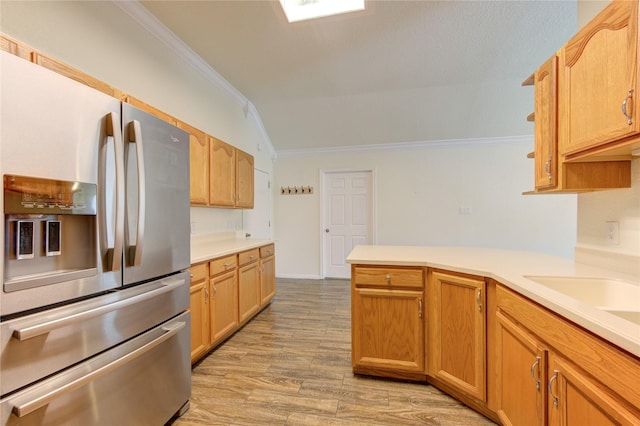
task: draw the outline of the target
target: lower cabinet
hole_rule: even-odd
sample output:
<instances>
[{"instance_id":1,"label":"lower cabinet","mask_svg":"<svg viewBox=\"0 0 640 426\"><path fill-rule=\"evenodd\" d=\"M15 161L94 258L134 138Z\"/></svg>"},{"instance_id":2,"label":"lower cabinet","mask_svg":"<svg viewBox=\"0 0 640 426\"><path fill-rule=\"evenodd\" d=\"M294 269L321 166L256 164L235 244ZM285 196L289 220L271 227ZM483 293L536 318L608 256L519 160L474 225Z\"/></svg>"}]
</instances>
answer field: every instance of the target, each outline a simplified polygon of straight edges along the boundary
<instances>
[{"instance_id":1,"label":"lower cabinet","mask_svg":"<svg viewBox=\"0 0 640 426\"><path fill-rule=\"evenodd\" d=\"M497 377L496 381L497 399L497 414L504 425L542 426L546 424L547 413L546 408L547 382L546 374L547 370L547 349L535 338L502 313L496 312L496 339L495 357Z\"/></svg>"},{"instance_id":2,"label":"lower cabinet","mask_svg":"<svg viewBox=\"0 0 640 426\"><path fill-rule=\"evenodd\" d=\"M411 379L425 379L424 362L424 308L424 272L422 268L391 268L362 267L354 266L352 270L352 363L354 372L368 374Z\"/></svg>"},{"instance_id":3,"label":"lower cabinet","mask_svg":"<svg viewBox=\"0 0 640 426\"><path fill-rule=\"evenodd\" d=\"M270 244L262 247L214 259L210 261L192 265L190 269L191 274L190 297L191 325L191 363L195 363L209 351L221 343L268 305L275 294L275 257L274 245ZM260 258L261 253L265 253L265 259Z\"/></svg>"},{"instance_id":4,"label":"lower cabinet","mask_svg":"<svg viewBox=\"0 0 640 426\"><path fill-rule=\"evenodd\" d=\"M238 255L240 267L238 273L238 292L239 314L239 321L241 325L254 316L261 308L259 265L259 250L254 250L243 252Z\"/></svg>"},{"instance_id":5,"label":"lower cabinet","mask_svg":"<svg viewBox=\"0 0 640 426\"><path fill-rule=\"evenodd\" d=\"M212 345L216 345L231 334L237 329L239 323L238 304L238 273L235 269L212 278L211 277L210 329Z\"/></svg>"},{"instance_id":6,"label":"lower cabinet","mask_svg":"<svg viewBox=\"0 0 640 426\"><path fill-rule=\"evenodd\" d=\"M640 363L637 359L594 337L565 320L547 311L515 293L498 285L496 292L496 339L495 343L496 381L496 411L503 425L541 425L560 426L585 425L590 426L625 425L640 425L640 410L637 405L640 398L640 391L637 385L640 381Z\"/></svg>"},{"instance_id":7,"label":"lower cabinet","mask_svg":"<svg viewBox=\"0 0 640 426\"><path fill-rule=\"evenodd\" d=\"M191 358L192 362L206 352L210 345L209 334L209 296L208 273L208 265L204 263L190 267L191 279L190 288L191 342Z\"/></svg>"},{"instance_id":8,"label":"lower cabinet","mask_svg":"<svg viewBox=\"0 0 640 426\"><path fill-rule=\"evenodd\" d=\"M590 375L583 371L561 356L551 355L550 357L549 369L548 404L550 426L579 425L607 426L620 425L640 425L637 409L634 414L626 407L624 402L610 394L607 389L593 380Z\"/></svg>"},{"instance_id":9,"label":"lower cabinet","mask_svg":"<svg viewBox=\"0 0 640 426\"><path fill-rule=\"evenodd\" d=\"M519 426L575 426L640 425L640 359L603 340L492 279L437 269L392 265L352 265L352 365L354 373L429 382L500 424Z\"/></svg>"},{"instance_id":10,"label":"lower cabinet","mask_svg":"<svg viewBox=\"0 0 640 426\"><path fill-rule=\"evenodd\" d=\"M483 278L443 271L429 270L427 289L428 313L428 336L427 349L429 354L428 375L479 401L486 401L486 322L485 283Z\"/></svg>"},{"instance_id":11,"label":"lower cabinet","mask_svg":"<svg viewBox=\"0 0 640 426\"><path fill-rule=\"evenodd\" d=\"M268 304L275 295L275 256L271 255L260 259L260 283L261 305Z\"/></svg>"}]
</instances>

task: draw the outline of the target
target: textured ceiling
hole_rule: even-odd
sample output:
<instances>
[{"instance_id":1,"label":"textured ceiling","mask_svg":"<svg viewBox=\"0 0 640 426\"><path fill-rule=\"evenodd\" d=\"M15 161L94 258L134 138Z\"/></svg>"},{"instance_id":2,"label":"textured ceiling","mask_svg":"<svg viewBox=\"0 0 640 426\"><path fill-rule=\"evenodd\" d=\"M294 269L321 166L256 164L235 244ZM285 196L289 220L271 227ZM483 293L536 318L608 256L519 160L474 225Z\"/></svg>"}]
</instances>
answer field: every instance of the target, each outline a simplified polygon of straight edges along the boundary
<instances>
[{"instance_id":1,"label":"textured ceiling","mask_svg":"<svg viewBox=\"0 0 640 426\"><path fill-rule=\"evenodd\" d=\"M443 1L367 0L367 11L288 24L277 1L142 1L144 6L254 104L276 149L283 150L406 142L473 137L507 136L523 133L524 124L515 124L514 109L521 121L532 108L532 94L517 85L576 32L576 1Z\"/></svg>"}]
</instances>

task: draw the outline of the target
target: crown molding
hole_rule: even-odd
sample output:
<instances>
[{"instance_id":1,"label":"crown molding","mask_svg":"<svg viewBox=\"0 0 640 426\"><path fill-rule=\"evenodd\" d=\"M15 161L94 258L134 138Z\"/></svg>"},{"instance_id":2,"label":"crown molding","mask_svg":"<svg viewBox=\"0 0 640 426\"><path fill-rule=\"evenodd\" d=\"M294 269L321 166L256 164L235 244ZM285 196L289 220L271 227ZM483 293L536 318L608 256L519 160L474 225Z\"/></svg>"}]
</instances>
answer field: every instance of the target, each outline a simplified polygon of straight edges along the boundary
<instances>
[{"instance_id":1,"label":"crown molding","mask_svg":"<svg viewBox=\"0 0 640 426\"><path fill-rule=\"evenodd\" d=\"M128 1L111 0L111 1L146 30L160 41L186 63L198 71L211 83L222 90L236 102L243 110L245 117L251 115L268 150L273 162L278 157L258 112L252 102L248 99L206 62L174 33L145 8L138 0Z\"/></svg>"},{"instance_id":2,"label":"crown molding","mask_svg":"<svg viewBox=\"0 0 640 426\"><path fill-rule=\"evenodd\" d=\"M533 143L533 135L523 135L519 136L483 138L456 139L392 143L349 146L321 148L282 150L278 151L279 158L302 157L346 153L394 151L419 150L447 146L473 145L490 144L508 144Z\"/></svg>"}]
</instances>

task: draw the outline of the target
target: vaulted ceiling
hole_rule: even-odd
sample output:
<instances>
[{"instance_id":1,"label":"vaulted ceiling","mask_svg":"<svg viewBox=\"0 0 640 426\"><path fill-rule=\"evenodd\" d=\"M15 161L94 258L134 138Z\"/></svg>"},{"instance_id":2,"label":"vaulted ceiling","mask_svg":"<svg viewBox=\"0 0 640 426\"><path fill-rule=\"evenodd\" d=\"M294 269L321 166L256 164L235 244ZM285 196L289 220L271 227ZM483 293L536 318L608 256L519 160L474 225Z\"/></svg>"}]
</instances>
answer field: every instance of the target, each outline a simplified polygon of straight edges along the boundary
<instances>
[{"instance_id":1,"label":"vaulted ceiling","mask_svg":"<svg viewBox=\"0 0 640 426\"><path fill-rule=\"evenodd\" d=\"M533 89L519 87L520 83L576 32L576 1L437 1L367 0L367 10L344 15L288 24L278 1L263 0L259 1L183 1L141 1L143 5L180 39L253 103L273 144L278 151L480 137L510 136L533 133L524 118L532 109Z\"/></svg>"}]
</instances>

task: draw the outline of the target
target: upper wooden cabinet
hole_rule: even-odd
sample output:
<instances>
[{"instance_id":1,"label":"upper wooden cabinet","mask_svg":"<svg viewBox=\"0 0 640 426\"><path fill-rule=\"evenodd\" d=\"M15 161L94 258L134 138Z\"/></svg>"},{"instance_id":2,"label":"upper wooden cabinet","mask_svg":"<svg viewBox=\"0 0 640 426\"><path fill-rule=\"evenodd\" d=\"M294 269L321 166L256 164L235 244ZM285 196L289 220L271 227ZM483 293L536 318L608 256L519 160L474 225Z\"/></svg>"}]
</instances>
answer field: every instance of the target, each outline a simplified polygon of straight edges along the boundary
<instances>
[{"instance_id":1,"label":"upper wooden cabinet","mask_svg":"<svg viewBox=\"0 0 640 426\"><path fill-rule=\"evenodd\" d=\"M557 58L554 54L550 59L541 66L534 74L535 88L534 114L535 118L535 189L551 188L557 186L558 168L557 137Z\"/></svg>"},{"instance_id":2,"label":"upper wooden cabinet","mask_svg":"<svg viewBox=\"0 0 640 426\"><path fill-rule=\"evenodd\" d=\"M638 102L640 73L638 50L638 0L614 0L568 42L559 52L559 151L569 160L589 157L593 158L617 155L629 155L633 149L640 149L640 102Z\"/></svg>"},{"instance_id":3,"label":"upper wooden cabinet","mask_svg":"<svg viewBox=\"0 0 640 426\"><path fill-rule=\"evenodd\" d=\"M145 102L130 95L126 95L123 99L125 102L162 120L171 124L176 125L178 124L178 120L174 117Z\"/></svg>"},{"instance_id":4,"label":"upper wooden cabinet","mask_svg":"<svg viewBox=\"0 0 640 426\"><path fill-rule=\"evenodd\" d=\"M198 205L207 206L209 198L209 151L208 137L204 132L178 120L177 126L188 132L190 136L190 201L192 205Z\"/></svg>"},{"instance_id":5,"label":"upper wooden cabinet","mask_svg":"<svg viewBox=\"0 0 640 426\"><path fill-rule=\"evenodd\" d=\"M236 195L235 202L235 207L248 208L254 208L254 157L246 152L236 149L236 163L235 186Z\"/></svg>"},{"instance_id":6,"label":"upper wooden cabinet","mask_svg":"<svg viewBox=\"0 0 640 426\"><path fill-rule=\"evenodd\" d=\"M632 101L637 83L637 1L615 1L611 4L557 53L544 63L523 85L535 85L534 113L530 117L534 120L535 150L533 155L535 163L535 190L527 193L580 192L631 187L630 153L633 146L640 145L637 120L633 119L640 103ZM627 87L618 103L613 101L623 86ZM623 109L629 117L625 117Z\"/></svg>"},{"instance_id":7,"label":"upper wooden cabinet","mask_svg":"<svg viewBox=\"0 0 640 426\"><path fill-rule=\"evenodd\" d=\"M236 149L232 146L216 138L210 137L210 187L209 200L211 205L223 207L235 207L236 179Z\"/></svg>"},{"instance_id":8,"label":"upper wooden cabinet","mask_svg":"<svg viewBox=\"0 0 640 426\"><path fill-rule=\"evenodd\" d=\"M252 156L214 137L209 137L209 144L208 205L215 207L235 208L253 208L254 200L254 189L253 170L254 160Z\"/></svg>"}]
</instances>

